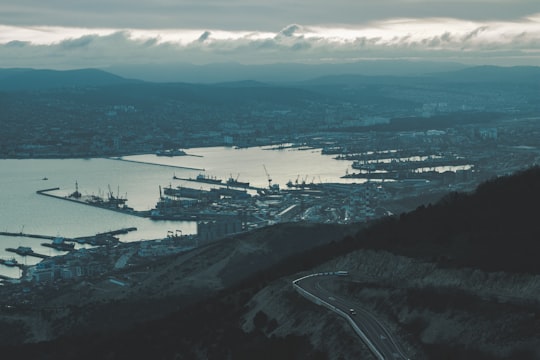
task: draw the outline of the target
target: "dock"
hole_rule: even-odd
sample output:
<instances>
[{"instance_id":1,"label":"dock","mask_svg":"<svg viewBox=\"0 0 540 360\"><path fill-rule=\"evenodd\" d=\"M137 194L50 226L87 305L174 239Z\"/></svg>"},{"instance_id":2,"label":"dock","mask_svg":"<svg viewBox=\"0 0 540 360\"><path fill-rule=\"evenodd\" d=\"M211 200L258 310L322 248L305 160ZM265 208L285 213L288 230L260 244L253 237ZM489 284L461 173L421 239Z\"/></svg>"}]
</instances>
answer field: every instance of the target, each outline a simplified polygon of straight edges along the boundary
<instances>
[{"instance_id":1,"label":"dock","mask_svg":"<svg viewBox=\"0 0 540 360\"><path fill-rule=\"evenodd\" d=\"M65 242L76 242L82 244L89 244L94 246L116 244L119 240L114 236L129 233L138 229L135 227L130 227L99 233L95 235L71 238L60 238ZM12 232L0 232L0 236L26 237L50 240L54 240L59 238L58 236L54 236L34 234L28 234L20 232L16 233ZM30 248L22 246L16 249L5 249L8 251L14 252L22 256L27 255L39 257L43 258L47 258L48 256L35 253L30 253L31 249ZM69 251L73 250L70 245L63 248L54 244L43 243L42 246L50 247L62 251ZM23 254L19 254L20 251Z\"/></svg>"},{"instance_id":2,"label":"dock","mask_svg":"<svg viewBox=\"0 0 540 360\"><path fill-rule=\"evenodd\" d=\"M115 235L125 234L132 231L136 231L138 229L135 227L130 227L101 233L91 236L77 237L73 239L64 239L67 241L72 241L82 244L89 244L94 246L105 245L113 245L119 242Z\"/></svg>"},{"instance_id":3,"label":"dock","mask_svg":"<svg viewBox=\"0 0 540 360\"><path fill-rule=\"evenodd\" d=\"M128 162L141 164L150 165L156 166L173 168L186 170L201 171L205 171L205 169L192 167L181 166L165 164L155 163L143 161L125 159L116 157L114 158L108 158L111 160ZM195 156L193 155L189 155L188 153L188 156Z\"/></svg>"},{"instance_id":4,"label":"dock","mask_svg":"<svg viewBox=\"0 0 540 360\"><path fill-rule=\"evenodd\" d=\"M64 243L41 243L41 246L52 248L58 251L71 251L75 250L74 247L75 245L72 243L62 242Z\"/></svg>"},{"instance_id":5,"label":"dock","mask_svg":"<svg viewBox=\"0 0 540 360\"><path fill-rule=\"evenodd\" d=\"M0 264L10 267L17 267L21 269L23 269L27 267L26 265L19 263L14 259L10 260L8 260L0 259Z\"/></svg>"},{"instance_id":6,"label":"dock","mask_svg":"<svg viewBox=\"0 0 540 360\"><path fill-rule=\"evenodd\" d=\"M124 228L116 230L96 234L96 236L108 236L108 235L112 236L122 234L126 234L133 231L135 231L138 229L135 227L131 227L127 228Z\"/></svg>"},{"instance_id":7,"label":"dock","mask_svg":"<svg viewBox=\"0 0 540 360\"><path fill-rule=\"evenodd\" d=\"M17 248L6 248L6 251L12 252L17 254L21 256L31 256L39 258L44 259L50 258L50 256L34 252L31 248L27 247L23 247L21 246Z\"/></svg>"},{"instance_id":8,"label":"dock","mask_svg":"<svg viewBox=\"0 0 540 360\"><path fill-rule=\"evenodd\" d=\"M0 232L0 236L4 236L21 237L36 238L40 239L53 240L55 239L55 236L42 235L34 234L28 234L20 232L16 233L10 232Z\"/></svg>"},{"instance_id":9,"label":"dock","mask_svg":"<svg viewBox=\"0 0 540 360\"><path fill-rule=\"evenodd\" d=\"M36 192L37 194L57 199L68 201L79 204L90 206L101 209L109 210L117 212L124 214L142 217L148 217L148 211L138 211L133 209L126 206L118 206L118 202L112 202L108 200L103 200L97 199L93 196L83 196L76 198L67 196L55 195L48 192L59 190L61 189L57 187L53 188L38 190Z\"/></svg>"}]
</instances>

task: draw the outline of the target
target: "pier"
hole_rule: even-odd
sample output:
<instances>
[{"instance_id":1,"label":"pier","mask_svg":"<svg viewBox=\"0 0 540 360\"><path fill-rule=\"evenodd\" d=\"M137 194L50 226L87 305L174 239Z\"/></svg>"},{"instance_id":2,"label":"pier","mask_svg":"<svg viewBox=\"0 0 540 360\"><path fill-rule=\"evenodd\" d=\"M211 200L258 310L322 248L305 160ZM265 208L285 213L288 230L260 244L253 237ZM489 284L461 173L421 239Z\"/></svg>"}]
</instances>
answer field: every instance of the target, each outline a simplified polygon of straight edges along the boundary
<instances>
[{"instance_id":1,"label":"pier","mask_svg":"<svg viewBox=\"0 0 540 360\"><path fill-rule=\"evenodd\" d=\"M48 193L51 191L61 190L57 186L56 188L52 188L40 190L35 191L37 194L67 201L73 202L79 204L86 205L102 209L110 210L133 216L146 217L149 215L149 211L138 211L128 207L124 205L125 206L120 207L118 202L116 201L97 199L93 196L83 196L75 198L66 196L57 195Z\"/></svg>"},{"instance_id":2,"label":"pier","mask_svg":"<svg viewBox=\"0 0 540 360\"><path fill-rule=\"evenodd\" d=\"M66 238L55 236L31 234L26 234L22 232L14 233L2 231L0 235L24 237L51 240L54 242L50 243L42 243L41 246L49 247L61 251L70 251L75 250L75 246L74 242L81 244L87 244L95 246L106 245L112 245L117 244L120 240L114 236L116 235L125 234L132 231L136 231L137 227L131 227L108 231L89 236L84 236L73 238ZM47 259L51 256L37 253L28 246L20 246L17 248L8 248L5 250L21 256L31 256L43 259ZM0 259L0 264L7 266L16 266L22 269L26 267L14 260L6 260Z\"/></svg>"},{"instance_id":3,"label":"pier","mask_svg":"<svg viewBox=\"0 0 540 360\"><path fill-rule=\"evenodd\" d=\"M121 158L109 158L109 159L118 161L122 161L140 164L151 165L155 166L168 167L172 168L188 170L199 171L205 171L205 169L199 168L181 166L164 164L155 163L143 161L134 160L130 160ZM197 156L195 155L187 155L190 156Z\"/></svg>"},{"instance_id":4,"label":"pier","mask_svg":"<svg viewBox=\"0 0 540 360\"><path fill-rule=\"evenodd\" d=\"M50 258L50 256L34 252L31 248L27 247L20 246L16 249L12 248L6 248L6 251L12 252L17 254L21 256L31 256L39 258L44 259Z\"/></svg>"},{"instance_id":5,"label":"pier","mask_svg":"<svg viewBox=\"0 0 540 360\"><path fill-rule=\"evenodd\" d=\"M135 227L131 227L127 228L124 228L116 230L96 234L96 236L112 236L122 234L126 234L133 231L135 231L138 229Z\"/></svg>"},{"instance_id":6,"label":"pier","mask_svg":"<svg viewBox=\"0 0 540 360\"><path fill-rule=\"evenodd\" d=\"M52 248L59 251L73 251L74 249L75 244L71 243L64 242L60 243L54 243L54 241L51 245L51 243L41 243L41 246Z\"/></svg>"},{"instance_id":7,"label":"pier","mask_svg":"<svg viewBox=\"0 0 540 360\"><path fill-rule=\"evenodd\" d=\"M0 236L4 236L21 237L35 238L42 239L53 240L57 237L53 236L43 235L32 234L28 234L20 232L19 233L7 232L0 232Z\"/></svg>"},{"instance_id":8,"label":"pier","mask_svg":"<svg viewBox=\"0 0 540 360\"><path fill-rule=\"evenodd\" d=\"M10 267L17 267L21 269L21 270L26 268L27 266L23 264L19 263L14 259L10 260L0 259L0 264Z\"/></svg>"},{"instance_id":9,"label":"pier","mask_svg":"<svg viewBox=\"0 0 540 360\"><path fill-rule=\"evenodd\" d=\"M73 241L82 244L89 244L94 246L105 245L113 245L119 242L118 238L115 237L115 235L126 234L131 231L135 231L138 229L135 227L130 227L101 233L91 236L77 237L73 239L64 239L67 241Z\"/></svg>"},{"instance_id":10,"label":"pier","mask_svg":"<svg viewBox=\"0 0 540 360\"><path fill-rule=\"evenodd\" d=\"M81 244L100 245L116 244L119 240L114 236L124 234L137 230L137 227L130 227L99 233L95 235L71 238L66 238L55 236L32 234L28 234L20 232L16 233L12 232L0 232L0 236L26 237L50 240L53 240L61 238L63 242L76 242ZM69 247L59 248L52 244L45 243L40 245L50 247L63 251L70 251L73 250ZM6 249L7 251L16 252L18 251L23 252L28 252L32 249L25 247L20 247L16 249ZM23 256L28 254L18 254ZM36 257L41 257L39 253ZM47 258L44 254L42 258ZM35 254L30 256L36 256Z\"/></svg>"}]
</instances>

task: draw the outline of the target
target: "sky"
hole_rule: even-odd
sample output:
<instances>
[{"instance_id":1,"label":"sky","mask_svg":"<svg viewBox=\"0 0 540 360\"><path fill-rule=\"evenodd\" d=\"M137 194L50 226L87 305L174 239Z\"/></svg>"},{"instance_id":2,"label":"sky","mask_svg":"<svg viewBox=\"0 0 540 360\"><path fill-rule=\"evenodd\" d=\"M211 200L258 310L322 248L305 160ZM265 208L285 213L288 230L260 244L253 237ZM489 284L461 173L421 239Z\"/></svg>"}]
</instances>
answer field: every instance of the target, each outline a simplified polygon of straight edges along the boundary
<instances>
[{"instance_id":1,"label":"sky","mask_svg":"<svg viewBox=\"0 0 540 360\"><path fill-rule=\"evenodd\" d=\"M101 68L126 64L171 64L180 63L201 64L235 62L244 64L297 63L317 64L389 59L449 61L467 64L516 65L540 65L540 0L306 0L302 1L268 0L13 0L0 0L0 68L25 67L58 69Z\"/></svg>"}]
</instances>

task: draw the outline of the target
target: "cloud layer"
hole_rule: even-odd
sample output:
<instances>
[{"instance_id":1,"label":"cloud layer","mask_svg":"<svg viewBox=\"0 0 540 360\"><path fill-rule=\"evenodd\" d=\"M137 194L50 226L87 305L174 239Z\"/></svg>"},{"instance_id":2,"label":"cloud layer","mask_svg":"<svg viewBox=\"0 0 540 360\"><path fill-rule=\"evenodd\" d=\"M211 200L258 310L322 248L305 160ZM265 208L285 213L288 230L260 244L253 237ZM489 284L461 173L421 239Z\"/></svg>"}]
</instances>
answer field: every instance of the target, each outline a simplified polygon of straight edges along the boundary
<instances>
[{"instance_id":1,"label":"cloud layer","mask_svg":"<svg viewBox=\"0 0 540 360\"><path fill-rule=\"evenodd\" d=\"M212 29L222 29L230 31L274 31L293 23L346 26L392 18L406 17L423 18L438 17L442 16L473 21L497 21L521 18L531 14L540 12L540 3L536 0L346 0L319 0L301 1L279 0L151 0L96 0L88 1L66 0L21 0L13 1L5 0L1 6L0 13L0 24L15 26L45 26L102 28L151 29L157 28Z\"/></svg>"},{"instance_id":2,"label":"cloud layer","mask_svg":"<svg viewBox=\"0 0 540 360\"><path fill-rule=\"evenodd\" d=\"M87 1L61 0L18 0L5 2L0 8L0 67L68 68L113 66L120 64L167 64L183 62L198 64L233 61L248 64L283 62L317 63L354 61L360 59L435 59L506 65L521 64L539 65L540 17L540 1L534 0L332 0L291 1L287 0L127 0L99 0Z\"/></svg>"},{"instance_id":3,"label":"cloud layer","mask_svg":"<svg viewBox=\"0 0 540 360\"><path fill-rule=\"evenodd\" d=\"M198 64L233 61L248 64L283 62L323 63L328 62L346 62L364 59L426 59L458 61L468 63L487 63L503 65L525 64L540 65L540 13L514 21L468 21L451 18L398 18L374 22L361 26L331 26L290 24L276 31L244 31L222 30L218 28L198 29L165 29L158 30L138 28L92 28L39 26L27 27L0 25L0 67L28 67L61 69L87 67L104 67L122 64L167 64L183 62Z\"/></svg>"}]
</instances>

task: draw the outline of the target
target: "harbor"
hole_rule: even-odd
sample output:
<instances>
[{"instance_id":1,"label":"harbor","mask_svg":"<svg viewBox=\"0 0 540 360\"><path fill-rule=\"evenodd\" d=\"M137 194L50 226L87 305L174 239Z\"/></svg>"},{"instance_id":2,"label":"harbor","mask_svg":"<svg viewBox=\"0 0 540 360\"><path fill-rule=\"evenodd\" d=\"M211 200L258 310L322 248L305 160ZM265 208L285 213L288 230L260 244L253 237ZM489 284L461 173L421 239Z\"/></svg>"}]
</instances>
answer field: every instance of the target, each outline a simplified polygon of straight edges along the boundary
<instances>
[{"instance_id":1,"label":"harbor","mask_svg":"<svg viewBox=\"0 0 540 360\"><path fill-rule=\"evenodd\" d=\"M360 179L362 183L352 184L333 182L324 182L319 175L317 183L314 175L308 183L309 174L304 176L297 175L294 182L289 178L284 189L276 182L265 164L260 164L266 178L266 186L251 186L249 181L241 182L230 174L226 182L216 175L206 175L200 171L196 177L182 177L173 175L172 179L193 183L189 186L159 186L159 196L153 206L148 210L138 210L128 205L127 193L121 197L119 187L115 194L109 185L106 196L82 194L76 181L75 190L59 193L60 188L50 188L36 191L38 194L60 199L157 221L191 221L197 223L204 221L217 221L223 223L240 223L240 229L246 230L286 221L301 221L346 223L369 220L392 212L387 206L386 201L391 198L389 190L395 194L402 192L406 197L410 192L435 183L449 183L462 174L455 171L442 172L434 171L417 171L405 170L399 172L386 170L362 170L358 173L348 174L348 167L340 178ZM402 162L406 165L423 166L429 169L431 159L440 165L443 157L419 156L399 159L396 152L396 159L377 157L366 161L363 166L373 166L381 164L392 166ZM53 244L47 246L61 250L70 251L69 245ZM355 160L353 166L360 169L359 160ZM387 182L393 185L387 188Z\"/></svg>"},{"instance_id":2,"label":"harbor","mask_svg":"<svg viewBox=\"0 0 540 360\"><path fill-rule=\"evenodd\" d=\"M81 249L90 249L88 248L76 247L76 244L83 245L88 245L95 249L101 246L105 248L118 245L120 240L115 236L128 233L138 230L132 226L131 228L124 228L96 234L95 235L72 238L66 238L58 236L54 237L49 235L17 233L1 232L0 236L15 237L31 239L45 239L52 240L52 242L39 244L45 248L52 248L58 252L54 255L48 255L40 253L34 250L29 246L19 246L16 248L7 247L4 251L15 254L25 259L25 264L22 264L13 257L9 259L0 259L0 264L7 268L17 268L22 270L22 277L28 275L28 271L33 271L32 268L40 269L44 266L42 261L55 259L66 254L75 253ZM38 259L38 263L30 265L26 264L26 257L32 257ZM9 281L16 281L13 277L3 275L0 280Z\"/></svg>"},{"instance_id":3,"label":"harbor","mask_svg":"<svg viewBox=\"0 0 540 360\"><path fill-rule=\"evenodd\" d=\"M217 147L189 150L198 156L177 156L135 155L122 158L47 160L4 160L5 186L1 191L6 211L2 212L0 227L5 245L0 251L0 257L9 260L12 254L3 249L28 245L39 254L51 256L72 251L70 243L77 249L83 246L97 246L161 238L165 227L178 229L184 234L204 234L210 240L231 231L243 231L280 222L297 221L346 223L367 220L395 212L395 201L426 189L436 183L444 184L441 180L419 182L407 181L369 181L367 177L344 179L354 160L336 160L334 155L322 155L320 149L309 150L258 148L240 149ZM131 228L139 230L111 236L88 236L87 233L104 234L112 228ZM370 160L381 160L415 155L403 152L374 155ZM6 266L2 266L2 274L11 277L17 276ZM41 259L25 256L25 261L30 265ZM15 169L21 166L33 169L23 174ZM23 238L23 234L58 234ZM63 245L53 245L56 237L63 237ZM50 172L62 162L62 172ZM429 161L417 164L429 166Z\"/></svg>"}]
</instances>

